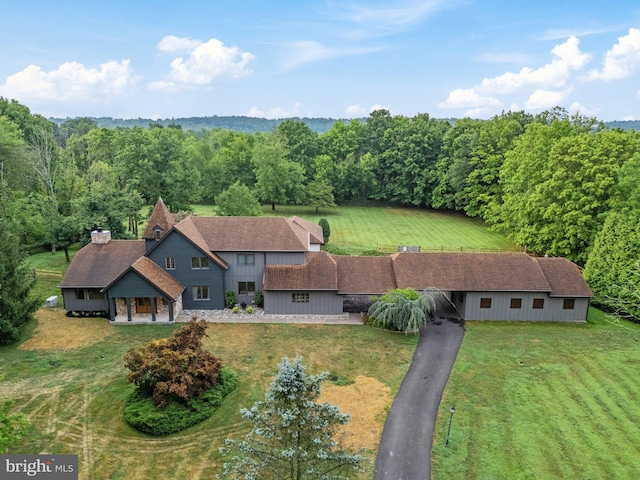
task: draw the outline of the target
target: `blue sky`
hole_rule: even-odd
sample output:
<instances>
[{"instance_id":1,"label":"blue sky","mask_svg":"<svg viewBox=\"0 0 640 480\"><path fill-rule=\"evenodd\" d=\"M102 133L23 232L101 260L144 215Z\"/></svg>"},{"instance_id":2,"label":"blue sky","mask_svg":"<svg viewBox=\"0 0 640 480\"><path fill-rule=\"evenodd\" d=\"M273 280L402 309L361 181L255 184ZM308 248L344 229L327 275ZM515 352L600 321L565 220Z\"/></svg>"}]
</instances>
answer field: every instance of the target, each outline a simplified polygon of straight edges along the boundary
<instances>
[{"instance_id":1,"label":"blue sky","mask_svg":"<svg viewBox=\"0 0 640 480\"><path fill-rule=\"evenodd\" d=\"M106 116L121 118L162 118L221 115L244 115L273 118L296 116L346 118L367 116L374 108L386 108L393 114L411 116L425 112L436 118L460 117L488 118L510 108L536 113L557 105L603 120L640 119L640 3L636 1L548 0L529 1L499 0L433 0L363 1L359 0L259 1L109 1L0 1L0 96L20 101L36 113L55 117Z\"/></svg>"}]
</instances>

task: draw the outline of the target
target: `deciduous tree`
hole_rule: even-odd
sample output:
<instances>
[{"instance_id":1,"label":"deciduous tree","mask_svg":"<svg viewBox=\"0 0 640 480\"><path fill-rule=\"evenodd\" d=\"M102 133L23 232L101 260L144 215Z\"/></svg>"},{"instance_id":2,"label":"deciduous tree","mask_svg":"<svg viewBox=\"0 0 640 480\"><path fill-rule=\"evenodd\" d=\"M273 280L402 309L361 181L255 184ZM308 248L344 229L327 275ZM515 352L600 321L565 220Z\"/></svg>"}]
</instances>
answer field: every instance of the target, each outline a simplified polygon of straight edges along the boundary
<instances>
[{"instance_id":1,"label":"deciduous tree","mask_svg":"<svg viewBox=\"0 0 640 480\"><path fill-rule=\"evenodd\" d=\"M175 332L172 337L153 341L138 349L133 349L128 352L125 358L125 365L131 372L128 377L128 381L135 384L143 391L153 398L154 404L160 408L166 405L170 397L185 401L195 396L200 395L215 385L222 365L221 359L202 349L202 340L206 333L207 324L204 320L197 321L193 319Z\"/></svg>"}]
</instances>

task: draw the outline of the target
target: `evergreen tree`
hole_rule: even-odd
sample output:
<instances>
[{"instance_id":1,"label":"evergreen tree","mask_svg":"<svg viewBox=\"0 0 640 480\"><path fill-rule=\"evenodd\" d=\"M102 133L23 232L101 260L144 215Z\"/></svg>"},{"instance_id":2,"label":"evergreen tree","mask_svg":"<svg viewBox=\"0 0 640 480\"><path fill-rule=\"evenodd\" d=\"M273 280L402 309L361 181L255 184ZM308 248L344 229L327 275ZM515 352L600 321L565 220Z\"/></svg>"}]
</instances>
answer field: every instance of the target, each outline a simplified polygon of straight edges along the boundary
<instances>
[{"instance_id":1,"label":"evergreen tree","mask_svg":"<svg viewBox=\"0 0 640 480\"><path fill-rule=\"evenodd\" d=\"M228 478L238 478L251 479L264 478L285 480L316 479L346 479L350 472L357 473L364 458L345 449L336 438L338 428L348 422L349 415L341 413L337 407L327 403L317 403L323 381L327 378L327 372L314 376L307 375L301 357L291 361L284 357L279 365L279 369L263 401L256 402L251 409L242 409L240 414L254 426L244 440L238 442L227 439L227 446L232 454L232 462L224 464L224 475Z\"/></svg>"},{"instance_id":2,"label":"evergreen tree","mask_svg":"<svg viewBox=\"0 0 640 480\"><path fill-rule=\"evenodd\" d=\"M0 344L4 345L14 343L20 339L24 325L31 319L33 314L38 308L39 300L31 295L35 281L24 262L24 256L20 247L19 239L12 233L14 229L11 220L3 214L9 209L1 208L0 213ZM5 203L2 198L0 203Z\"/></svg>"}]
</instances>

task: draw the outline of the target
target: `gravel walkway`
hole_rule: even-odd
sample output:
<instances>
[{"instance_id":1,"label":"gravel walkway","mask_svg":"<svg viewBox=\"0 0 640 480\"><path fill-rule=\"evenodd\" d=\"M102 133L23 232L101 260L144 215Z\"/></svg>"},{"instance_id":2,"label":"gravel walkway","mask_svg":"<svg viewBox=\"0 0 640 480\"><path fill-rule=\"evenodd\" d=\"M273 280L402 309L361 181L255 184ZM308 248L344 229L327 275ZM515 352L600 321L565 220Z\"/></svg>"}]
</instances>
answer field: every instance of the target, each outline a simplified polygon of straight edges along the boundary
<instances>
[{"instance_id":1,"label":"gravel walkway","mask_svg":"<svg viewBox=\"0 0 640 480\"><path fill-rule=\"evenodd\" d=\"M194 316L212 323L266 323L311 324L332 324L355 325L362 325L362 319L360 314L354 314L344 313L340 315L279 315L265 314L261 309L255 308L253 313L249 314L244 311L233 313L230 309L218 310L185 310L176 318L176 322L187 322Z\"/></svg>"}]
</instances>

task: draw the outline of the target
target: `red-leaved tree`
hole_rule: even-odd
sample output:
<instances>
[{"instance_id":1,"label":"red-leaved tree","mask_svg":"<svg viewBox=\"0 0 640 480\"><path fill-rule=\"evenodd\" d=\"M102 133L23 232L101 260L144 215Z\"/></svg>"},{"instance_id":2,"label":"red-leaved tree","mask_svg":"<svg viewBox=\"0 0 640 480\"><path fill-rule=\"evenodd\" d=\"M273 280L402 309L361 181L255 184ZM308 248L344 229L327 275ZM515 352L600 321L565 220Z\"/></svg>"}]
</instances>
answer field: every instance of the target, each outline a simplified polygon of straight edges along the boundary
<instances>
[{"instance_id":1,"label":"red-leaved tree","mask_svg":"<svg viewBox=\"0 0 640 480\"><path fill-rule=\"evenodd\" d=\"M202 320L198 321L195 317L170 337L152 341L138 349L132 349L125 355L125 365L131 372L128 377L128 381L135 384L144 392L151 396L156 407L163 408L171 397L184 401L201 394L216 385L222 363L221 359L202 349L202 340L206 333L207 323Z\"/></svg>"}]
</instances>

